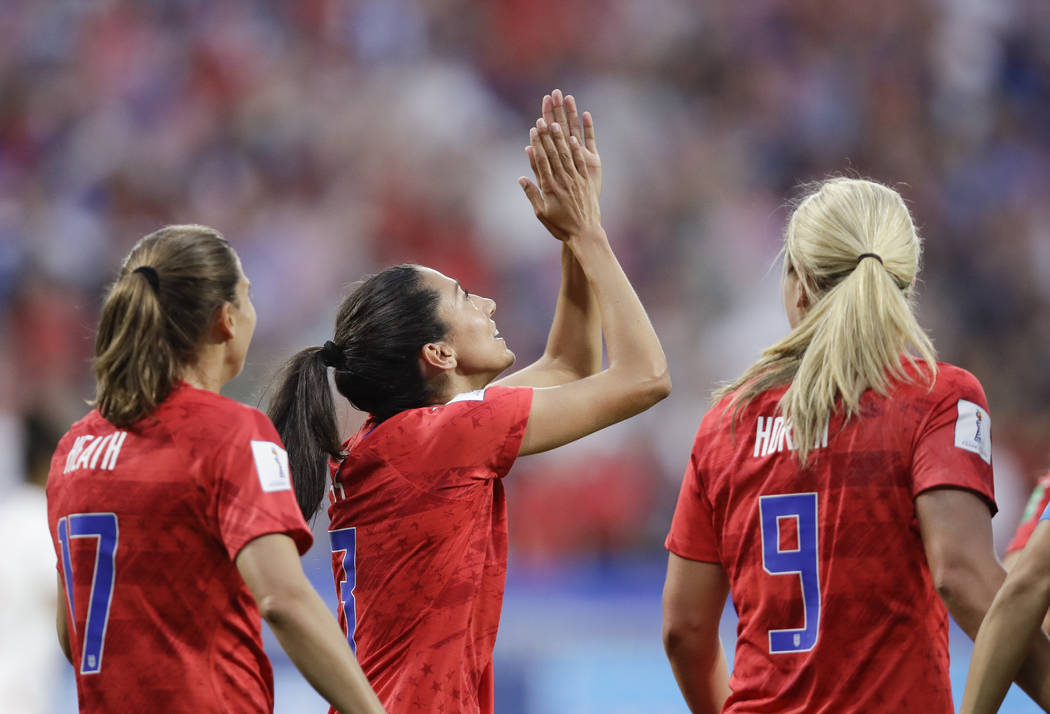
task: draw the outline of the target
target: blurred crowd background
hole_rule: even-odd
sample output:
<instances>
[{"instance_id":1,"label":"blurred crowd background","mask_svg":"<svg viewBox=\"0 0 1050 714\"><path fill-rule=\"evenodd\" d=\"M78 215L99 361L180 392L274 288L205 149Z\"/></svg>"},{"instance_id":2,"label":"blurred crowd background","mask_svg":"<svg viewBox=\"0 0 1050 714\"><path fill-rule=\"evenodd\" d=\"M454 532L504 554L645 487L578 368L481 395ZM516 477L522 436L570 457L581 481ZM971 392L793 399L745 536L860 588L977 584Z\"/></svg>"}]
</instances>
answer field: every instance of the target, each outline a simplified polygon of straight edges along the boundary
<instances>
[{"instance_id":1,"label":"blurred crowd background","mask_svg":"<svg viewBox=\"0 0 1050 714\"><path fill-rule=\"evenodd\" d=\"M415 262L435 267L498 303L496 322L522 364L542 351L559 283L559 247L535 220L515 179L529 170L523 148L543 94L559 86L595 116L605 171L603 214L608 233L663 339L675 383L672 397L642 417L554 453L522 460L508 477L512 569L501 654L513 673L499 711L541 712L526 643L515 649L515 627L557 599L552 583L569 582L593 609L606 592L631 598L638 573L658 600L662 544L691 442L712 388L733 377L788 328L780 305L777 254L791 199L806 182L837 174L871 177L898 188L910 205L927 247L917 304L942 358L974 371L986 388L994 424L1000 543L1011 534L1028 491L1050 461L1050 5L1040 0L884 0L874 4L823 0L300 0L241 2L215 0L6 0L0 4L0 524L17 522L3 512L38 508L21 482L94 395L89 362L101 296L134 241L164 224L190 222L212 225L231 239L251 280L260 321L245 371L226 394L262 406L275 368L292 352L330 337L335 306L353 282L392 263ZM0 601L38 603L15 572L0 585ZM600 636L632 637L631 612L595 624ZM322 594L331 595L322 540L310 555ZM514 610L516 583L544 594ZM659 656L658 635L645 630L646 646ZM14 648L1 646L0 674ZM347 430L362 418L345 409Z\"/></svg>"}]
</instances>

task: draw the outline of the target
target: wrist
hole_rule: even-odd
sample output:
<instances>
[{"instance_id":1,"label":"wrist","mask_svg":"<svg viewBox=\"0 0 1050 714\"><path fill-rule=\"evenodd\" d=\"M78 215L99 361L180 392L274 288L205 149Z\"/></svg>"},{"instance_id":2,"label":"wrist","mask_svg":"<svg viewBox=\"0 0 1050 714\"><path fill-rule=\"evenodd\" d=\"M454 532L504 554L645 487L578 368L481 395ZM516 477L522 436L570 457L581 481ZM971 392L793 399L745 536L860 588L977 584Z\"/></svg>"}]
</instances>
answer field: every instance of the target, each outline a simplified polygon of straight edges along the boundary
<instances>
[{"instance_id":1,"label":"wrist","mask_svg":"<svg viewBox=\"0 0 1050 714\"><path fill-rule=\"evenodd\" d=\"M564 242L575 252L580 248L587 245L602 245L608 243L608 237L601 224L590 228L586 228L568 235Z\"/></svg>"}]
</instances>

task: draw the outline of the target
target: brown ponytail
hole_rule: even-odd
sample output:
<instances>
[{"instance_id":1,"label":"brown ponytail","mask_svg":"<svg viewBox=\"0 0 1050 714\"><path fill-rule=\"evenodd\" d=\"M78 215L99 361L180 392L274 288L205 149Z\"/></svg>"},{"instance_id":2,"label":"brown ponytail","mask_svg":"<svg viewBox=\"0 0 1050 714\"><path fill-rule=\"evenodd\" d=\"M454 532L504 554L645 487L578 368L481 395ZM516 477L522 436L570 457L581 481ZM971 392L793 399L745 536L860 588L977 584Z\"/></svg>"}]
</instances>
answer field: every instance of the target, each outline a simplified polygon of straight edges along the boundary
<instances>
[{"instance_id":1,"label":"brown ponytail","mask_svg":"<svg viewBox=\"0 0 1050 714\"><path fill-rule=\"evenodd\" d=\"M96 340L93 367L97 379L96 404L102 416L116 426L127 427L150 413L170 394L184 367L192 361L216 311L223 303L235 301L240 271L234 250L217 231L197 224L165 227L141 239L127 257L104 302Z\"/></svg>"}]
</instances>

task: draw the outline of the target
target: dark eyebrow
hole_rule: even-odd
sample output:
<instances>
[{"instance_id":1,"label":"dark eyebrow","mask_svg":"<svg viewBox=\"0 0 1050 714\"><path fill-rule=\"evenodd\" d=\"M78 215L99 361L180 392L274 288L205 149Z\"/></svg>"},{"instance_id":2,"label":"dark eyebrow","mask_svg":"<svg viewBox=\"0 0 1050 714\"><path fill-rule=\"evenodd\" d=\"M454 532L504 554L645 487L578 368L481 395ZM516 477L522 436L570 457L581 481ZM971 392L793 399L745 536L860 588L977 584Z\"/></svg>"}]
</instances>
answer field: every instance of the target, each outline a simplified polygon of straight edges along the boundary
<instances>
[{"instance_id":1,"label":"dark eyebrow","mask_svg":"<svg viewBox=\"0 0 1050 714\"><path fill-rule=\"evenodd\" d=\"M455 281L455 284L459 291L461 291L464 295L465 296L469 298L469 292L464 289L461 284L457 281Z\"/></svg>"}]
</instances>

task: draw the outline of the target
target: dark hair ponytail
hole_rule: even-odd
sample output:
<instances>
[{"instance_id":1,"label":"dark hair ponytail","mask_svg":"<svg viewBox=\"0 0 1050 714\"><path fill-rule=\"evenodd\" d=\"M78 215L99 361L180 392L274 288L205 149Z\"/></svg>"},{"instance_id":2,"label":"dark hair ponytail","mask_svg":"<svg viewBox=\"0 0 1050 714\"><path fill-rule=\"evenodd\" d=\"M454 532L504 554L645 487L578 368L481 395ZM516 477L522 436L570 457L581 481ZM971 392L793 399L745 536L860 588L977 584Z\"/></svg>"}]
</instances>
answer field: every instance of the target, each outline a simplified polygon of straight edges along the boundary
<instances>
[{"instance_id":1,"label":"dark hair ponytail","mask_svg":"<svg viewBox=\"0 0 1050 714\"><path fill-rule=\"evenodd\" d=\"M328 479L329 460L340 460L343 456L333 401L321 347L309 347L294 355L284 367L278 378L279 386L269 406L268 413L288 450L290 467L297 501L305 518L311 518L319 508L326 490Z\"/></svg>"},{"instance_id":2,"label":"dark hair ponytail","mask_svg":"<svg viewBox=\"0 0 1050 714\"><path fill-rule=\"evenodd\" d=\"M329 459L341 459L342 455L333 401L327 379L326 366L333 366L336 389L355 407L370 414L374 421L380 423L400 412L432 403L434 391L425 380L419 365L420 350L425 344L442 339L448 330L438 315L439 294L422 284L419 265L398 265L366 279L343 301L338 311L333 339L323 347L310 347L296 354L283 369L268 412L287 448L296 495L305 518L313 517L326 493Z\"/></svg>"},{"instance_id":3,"label":"dark hair ponytail","mask_svg":"<svg viewBox=\"0 0 1050 714\"><path fill-rule=\"evenodd\" d=\"M101 415L116 426L127 427L153 411L171 392L183 367L192 361L218 306L236 299L236 287L240 274L235 253L225 239L215 230L199 225L167 226L140 239L125 260L120 273L105 299L97 333L93 363L97 384L95 403Z\"/></svg>"}]
</instances>

